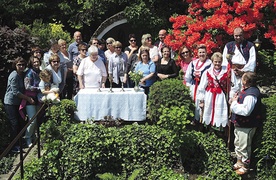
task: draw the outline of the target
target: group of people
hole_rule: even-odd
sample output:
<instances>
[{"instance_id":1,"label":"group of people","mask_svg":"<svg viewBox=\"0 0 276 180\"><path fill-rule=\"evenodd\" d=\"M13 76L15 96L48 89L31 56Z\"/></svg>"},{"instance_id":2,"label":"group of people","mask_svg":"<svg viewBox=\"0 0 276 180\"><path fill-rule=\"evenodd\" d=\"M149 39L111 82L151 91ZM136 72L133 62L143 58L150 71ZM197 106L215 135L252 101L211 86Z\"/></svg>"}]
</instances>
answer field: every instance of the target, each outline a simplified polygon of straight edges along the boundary
<instances>
[{"instance_id":1,"label":"group of people","mask_svg":"<svg viewBox=\"0 0 276 180\"><path fill-rule=\"evenodd\" d=\"M74 34L74 42L67 47L67 42L61 39L57 41L51 39L49 51L43 54L39 47L34 47L28 63L23 58L17 58L13 63L14 70L9 77L4 102L8 117L11 123L11 139L17 135L20 125L20 119L27 118L31 120L42 102L46 100L59 101L59 97L71 99L80 89L89 88L122 87L134 87L134 83L129 77L129 72L142 72L143 76L138 84L144 89L145 94L149 95L150 87L155 81L161 81L168 78L175 78L179 76L179 71L183 71L183 84L190 89L191 96L195 103L195 113L194 122L217 127L225 127L228 123L228 117L230 110L232 114L232 121L235 126L235 149L238 159L234 167L238 174L243 174L247 172L250 161L252 138L259 124L259 115L257 109L260 105L260 93L256 85L256 76L254 72L256 65L256 57L254 45L243 38L243 28L235 28L234 33L234 41L227 43L222 53L216 52L208 59L206 46L202 44L197 46L197 53L195 58L191 49L183 45L178 49L177 54L163 42L168 32L163 29L159 31L159 40L153 44L151 34L142 35L140 48L138 46L135 34L129 34L129 44L123 51L123 44L111 37L106 39L91 38L88 44L83 42L81 32L77 31ZM31 146L35 137L34 132L36 120L27 129L25 136L27 146ZM17 145L12 149L15 151L19 150Z\"/></svg>"},{"instance_id":2,"label":"group of people","mask_svg":"<svg viewBox=\"0 0 276 180\"><path fill-rule=\"evenodd\" d=\"M77 78L76 84L79 89L88 88L96 88L100 87L103 88L112 86L116 88L121 87L134 87L135 83L130 79L129 74L131 72L137 72L139 71L143 73L143 77L139 83L140 87L144 89L145 94L149 95L149 87L156 81L168 78L178 77L179 69L172 57L172 49L164 44L164 38L166 34L166 30L160 30L159 35L161 37L156 46L152 43L152 38L150 34L144 34L141 39L141 46L138 48L136 34L129 34L129 45L123 49L123 44L111 37L104 40L102 39L92 38L90 42L87 46L89 52L85 53L79 52L77 61L73 60L73 66L74 72ZM83 46L84 43L80 43L77 47ZM85 48L78 50L85 51ZM105 51L105 44L107 49Z\"/></svg>"},{"instance_id":3,"label":"group of people","mask_svg":"<svg viewBox=\"0 0 276 180\"><path fill-rule=\"evenodd\" d=\"M257 79L255 72L256 62L256 54L254 44L248 41L243 38L243 29L239 27L234 30L234 37L235 41L230 42L226 44L223 53L216 52L208 59L205 45L199 45L197 48L197 59L192 60L190 63L179 62L184 68L184 64L187 68L183 69L184 75L184 83L190 90L191 96L195 103L195 114L193 124L201 124L209 125L218 129L222 129L222 127L231 126L229 123L229 114L231 114L231 121L234 125L234 137L235 135L234 143L237 160L233 167L237 174L242 175L249 171L252 139L256 131L257 127L261 126L261 115L259 110L261 107L261 95L256 83ZM188 49L182 50L183 55L190 52Z\"/></svg>"}]
</instances>

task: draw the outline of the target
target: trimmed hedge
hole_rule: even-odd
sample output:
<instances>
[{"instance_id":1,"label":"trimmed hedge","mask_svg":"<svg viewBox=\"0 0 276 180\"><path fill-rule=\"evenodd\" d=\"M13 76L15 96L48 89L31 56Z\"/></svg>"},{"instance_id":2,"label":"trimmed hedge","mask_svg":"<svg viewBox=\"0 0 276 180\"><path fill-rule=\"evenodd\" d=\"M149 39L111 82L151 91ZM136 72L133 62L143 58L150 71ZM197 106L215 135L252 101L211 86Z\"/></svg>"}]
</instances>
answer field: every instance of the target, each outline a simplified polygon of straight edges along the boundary
<instances>
[{"instance_id":1,"label":"trimmed hedge","mask_svg":"<svg viewBox=\"0 0 276 180\"><path fill-rule=\"evenodd\" d=\"M189 89L185 86L183 84L182 80L174 79L164 79L166 80L155 82L150 88L150 92L148 102L147 101L148 115L149 119L153 121L153 122L157 122L162 114L162 111L163 107L168 108L175 106L173 107L185 107L185 108L190 110L190 113L187 114L187 119L192 119L194 108L194 104L190 96Z\"/></svg>"},{"instance_id":2,"label":"trimmed hedge","mask_svg":"<svg viewBox=\"0 0 276 180\"><path fill-rule=\"evenodd\" d=\"M263 114L267 115L264 117L263 128L259 131L260 133L256 133L258 141L257 146L255 153L258 160L257 165L257 176L261 179L275 179L276 175L276 140L275 142L276 136L276 110L275 112L276 106L276 95L274 95L268 98L264 98L262 101L266 110Z\"/></svg>"},{"instance_id":3,"label":"trimmed hedge","mask_svg":"<svg viewBox=\"0 0 276 180\"><path fill-rule=\"evenodd\" d=\"M25 168L26 172L25 179L37 179L40 177L48 179L93 179L98 174L109 172L118 175L125 171L128 176L136 169L143 169L140 179L146 179L152 171L156 171L164 167L175 169L180 158L178 153L178 145L174 142L170 132L155 126L141 125L128 125L121 128L107 128L101 125L90 124L73 124L70 126L62 123L62 125L68 129L62 128L64 132L59 134L58 139L53 139L47 143L47 148L41 160L36 160Z\"/></svg>"}]
</instances>

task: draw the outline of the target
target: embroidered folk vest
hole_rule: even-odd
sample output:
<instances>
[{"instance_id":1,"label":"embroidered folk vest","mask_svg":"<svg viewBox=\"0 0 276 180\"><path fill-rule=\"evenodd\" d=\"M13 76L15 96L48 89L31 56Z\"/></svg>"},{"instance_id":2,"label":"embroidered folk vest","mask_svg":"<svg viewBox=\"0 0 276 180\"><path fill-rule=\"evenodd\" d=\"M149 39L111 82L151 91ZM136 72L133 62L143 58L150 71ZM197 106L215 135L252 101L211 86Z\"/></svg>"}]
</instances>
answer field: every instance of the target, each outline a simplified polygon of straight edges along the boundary
<instances>
[{"instance_id":1,"label":"embroidered folk vest","mask_svg":"<svg viewBox=\"0 0 276 180\"><path fill-rule=\"evenodd\" d=\"M235 124L235 126L247 128L251 128L260 126L261 124L261 105L260 92L258 88L254 87L251 87L244 90L239 94L238 103L241 104L243 103L245 97L249 95L255 96L257 99L257 101L253 110L249 116L243 116L232 113L231 121Z\"/></svg>"},{"instance_id":2,"label":"embroidered folk vest","mask_svg":"<svg viewBox=\"0 0 276 180\"><path fill-rule=\"evenodd\" d=\"M251 42L244 40L242 43L241 52L246 62L248 62L250 55L249 53L252 46L253 46L255 45ZM235 44L236 46L236 42L234 41L232 41L226 44L226 45L228 52L226 53L230 54L234 52L236 47Z\"/></svg>"}]
</instances>

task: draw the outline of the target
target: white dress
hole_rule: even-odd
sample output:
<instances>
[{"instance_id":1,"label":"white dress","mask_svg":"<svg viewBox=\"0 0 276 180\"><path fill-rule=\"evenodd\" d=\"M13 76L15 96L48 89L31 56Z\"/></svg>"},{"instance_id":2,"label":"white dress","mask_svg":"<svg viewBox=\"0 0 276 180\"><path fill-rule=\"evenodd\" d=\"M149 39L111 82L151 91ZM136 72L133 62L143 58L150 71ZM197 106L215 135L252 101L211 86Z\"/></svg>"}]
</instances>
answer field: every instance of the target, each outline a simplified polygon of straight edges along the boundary
<instances>
[{"instance_id":1,"label":"white dress","mask_svg":"<svg viewBox=\"0 0 276 180\"><path fill-rule=\"evenodd\" d=\"M198 59L191 61L187 69L185 76L186 86L189 87L190 91L190 94L192 98L195 102L195 115L194 119L197 120L199 120L200 116L200 110L199 105L198 107L199 102L196 97L197 92L197 88L199 84L202 73L208 69L211 66L212 62L210 59L205 60L205 62L202 62Z\"/></svg>"},{"instance_id":2,"label":"white dress","mask_svg":"<svg viewBox=\"0 0 276 180\"><path fill-rule=\"evenodd\" d=\"M198 93L197 97L198 101L204 100L204 109L203 113L202 122L207 125L211 124L212 126L221 127L219 126L225 127L228 122L228 105L227 107L228 100L224 93L229 94L230 99L237 92L239 88L235 74L232 70L227 70L227 67L223 66L220 72L215 70L212 65L209 69L202 74L201 82L198 87ZM230 79L230 74L231 72L231 82ZM228 91L227 93L227 89L229 89Z\"/></svg>"},{"instance_id":3,"label":"white dress","mask_svg":"<svg viewBox=\"0 0 276 180\"><path fill-rule=\"evenodd\" d=\"M95 62L91 61L90 57L89 56L85 58L81 61L81 62L76 75L83 76L83 83L85 88L96 88L100 87L102 79L102 77L106 77L107 75L106 69L104 64L102 60L97 59Z\"/></svg>"}]
</instances>

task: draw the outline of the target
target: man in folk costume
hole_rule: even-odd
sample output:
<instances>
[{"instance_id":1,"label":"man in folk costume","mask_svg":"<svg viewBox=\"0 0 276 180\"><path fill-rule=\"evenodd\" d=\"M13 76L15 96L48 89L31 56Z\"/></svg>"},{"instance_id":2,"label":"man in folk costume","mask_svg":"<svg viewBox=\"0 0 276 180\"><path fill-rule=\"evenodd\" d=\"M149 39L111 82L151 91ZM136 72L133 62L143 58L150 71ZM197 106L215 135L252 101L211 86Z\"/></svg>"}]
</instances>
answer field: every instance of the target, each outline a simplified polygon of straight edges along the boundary
<instances>
[{"instance_id":1,"label":"man in folk costume","mask_svg":"<svg viewBox=\"0 0 276 180\"><path fill-rule=\"evenodd\" d=\"M251 147L253 139L256 129L262 125L261 108L261 97L260 90L256 86L257 77L255 73L251 72L245 72L242 77L242 83L243 87L242 91L238 94L234 95L234 96L231 100L231 104L230 108L232 113L231 120L234 124L235 128L234 132L235 136L235 140L234 142L235 148L235 152L237 157L237 161L233 167L237 174L242 175L248 172L249 168L252 151L251 152Z\"/></svg>"},{"instance_id":2,"label":"man in folk costume","mask_svg":"<svg viewBox=\"0 0 276 180\"><path fill-rule=\"evenodd\" d=\"M240 88L241 90L241 78L244 72L249 71L249 72L253 72L255 71L256 63L256 53L255 48L253 43L248 41L244 39L243 30L242 28L238 27L234 29L234 39L235 41L228 42L225 46L224 50L223 51L223 66L231 66L231 67L234 71L236 76L237 76ZM231 62L228 62L227 57L226 59L227 54L232 54L232 58Z\"/></svg>"},{"instance_id":3,"label":"man in folk costume","mask_svg":"<svg viewBox=\"0 0 276 180\"><path fill-rule=\"evenodd\" d=\"M212 55L211 59L213 63L210 68L203 73L201 79L200 83L198 87L198 93L197 98L199 102L199 106L204 109L202 119L202 123L213 126L218 127L225 127L228 122L228 94L231 98L239 89L236 77L233 70L229 69L225 66L222 66L222 55L220 52L216 52ZM230 78L230 81L233 86L230 86L229 92L227 86L229 82L228 78ZM229 73L231 73L231 77L229 77Z\"/></svg>"},{"instance_id":4,"label":"man in folk costume","mask_svg":"<svg viewBox=\"0 0 276 180\"><path fill-rule=\"evenodd\" d=\"M201 77L204 71L205 71L211 67L212 62L211 60L207 58L207 50L205 45L199 45L197 49L198 51L198 59L191 61L187 69L185 76L186 86L189 87L190 91L190 94L192 98L195 102L195 115L193 124L198 121L199 121L200 117L200 111L199 102L196 97L197 96L197 92L198 86L200 82Z\"/></svg>"}]
</instances>

